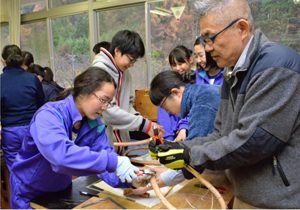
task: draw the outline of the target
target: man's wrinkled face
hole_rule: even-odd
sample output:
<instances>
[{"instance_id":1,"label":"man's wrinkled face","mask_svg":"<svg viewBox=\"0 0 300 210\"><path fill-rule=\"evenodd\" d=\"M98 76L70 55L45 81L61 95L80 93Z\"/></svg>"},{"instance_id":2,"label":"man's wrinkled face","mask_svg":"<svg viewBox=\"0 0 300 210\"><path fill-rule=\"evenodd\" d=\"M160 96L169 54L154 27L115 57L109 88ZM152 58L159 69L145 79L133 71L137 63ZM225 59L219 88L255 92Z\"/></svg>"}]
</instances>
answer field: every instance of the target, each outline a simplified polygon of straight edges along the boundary
<instances>
[{"instance_id":1,"label":"man's wrinkled face","mask_svg":"<svg viewBox=\"0 0 300 210\"><path fill-rule=\"evenodd\" d=\"M207 15L200 18L200 33L203 38L208 41L205 46L205 50L210 53L212 57L221 68L226 67L233 67L236 63L242 52L244 47L241 34L239 31L238 23L243 19L238 19L232 20L227 23L218 22L216 18L213 13L208 13Z\"/></svg>"}]
</instances>

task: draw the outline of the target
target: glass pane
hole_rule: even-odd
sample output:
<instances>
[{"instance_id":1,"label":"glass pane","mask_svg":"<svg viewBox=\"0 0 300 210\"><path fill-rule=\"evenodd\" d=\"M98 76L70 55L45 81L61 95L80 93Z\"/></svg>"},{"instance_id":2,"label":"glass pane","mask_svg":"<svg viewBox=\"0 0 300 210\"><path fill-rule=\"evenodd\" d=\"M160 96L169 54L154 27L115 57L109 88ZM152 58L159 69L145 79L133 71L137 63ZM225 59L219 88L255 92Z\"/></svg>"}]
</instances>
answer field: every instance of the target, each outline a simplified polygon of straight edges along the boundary
<instances>
[{"instance_id":1,"label":"glass pane","mask_svg":"<svg viewBox=\"0 0 300 210\"><path fill-rule=\"evenodd\" d=\"M269 39L273 41L278 42L291 47L300 53L300 17L299 19L300 3L297 4L297 0L263 0L259 1L255 0L251 0L250 3L255 21L255 27L261 29Z\"/></svg>"},{"instance_id":2,"label":"glass pane","mask_svg":"<svg viewBox=\"0 0 300 210\"><path fill-rule=\"evenodd\" d=\"M161 2L154 2L149 4L150 8L150 13L151 27L150 31L151 43L151 49L152 61L151 65L153 73L151 74L154 76L161 71L170 69L168 58L170 51L178 45L183 45L192 50L195 39L198 33L198 18L195 14L195 9L193 3L196 1L180 1L166 0Z\"/></svg>"},{"instance_id":3,"label":"glass pane","mask_svg":"<svg viewBox=\"0 0 300 210\"><path fill-rule=\"evenodd\" d=\"M29 24L25 24L21 25L20 31L21 37L20 36L21 45L21 49L24 50L31 52L33 54L35 63L40 65L43 66L50 66L50 60L48 44L47 28L46 21L40 21L38 22L31 23Z\"/></svg>"},{"instance_id":4,"label":"glass pane","mask_svg":"<svg viewBox=\"0 0 300 210\"><path fill-rule=\"evenodd\" d=\"M78 74L85 70L90 64L89 56L90 52L89 46L88 23L88 16L85 12L84 14L82 14L54 19L52 22L53 37L54 45L54 68L56 79L58 83L65 87L69 87L72 85L74 77Z\"/></svg>"},{"instance_id":5,"label":"glass pane","mask_svg":"<svg viewBox=\"0 0 300 210\"><path fill-rule=\"evenodd\" d=\"M21 0L21 14L25 14L41 11L46 9L46 0Z\"/></svg>"},{"instance_id":6,"label":"glass pane","mask_svg":"<svg viewBox=\"0 0 300 210\"><path fill-rule=\"evenodd\" d=\"M1 41L0 46L1 52L2 54L2 49L5 48L3 47L9 44L9 27L8 23L1 23L1 30L0 28L1 32ZM0 73L2 73L2 70L4 66L3 65L1 61L0 64Z\"/></svg>"},{"instance_id":7,"label":"glass pane","mask_svg":"<svg viewBox=\"0 0 300 210\"><path fill-rule=\"evenodd\" d=\"M111 41L112 38L118 31L126 29L136 31L140 35L145 45L145 12L144 5L139 5L137 6L111 9L98 12L98 24L97 24L100 37L99 37L98 41ZM145 56L143 58L138 60L133 67L128 70L131 72L133 83L133 88L136 89L147 88L147 70Z\"/></svg>"},{"instance_id":8,"label":"glass pane","mask_svg":"<svg viewBox=\"0 0 300 210\"><path fill-rule=\"evenodd\" d=\"M76 3L86 1L88 0L50 0L50 7L55 7L64 5Z\"/></svg>"}]
</instances>

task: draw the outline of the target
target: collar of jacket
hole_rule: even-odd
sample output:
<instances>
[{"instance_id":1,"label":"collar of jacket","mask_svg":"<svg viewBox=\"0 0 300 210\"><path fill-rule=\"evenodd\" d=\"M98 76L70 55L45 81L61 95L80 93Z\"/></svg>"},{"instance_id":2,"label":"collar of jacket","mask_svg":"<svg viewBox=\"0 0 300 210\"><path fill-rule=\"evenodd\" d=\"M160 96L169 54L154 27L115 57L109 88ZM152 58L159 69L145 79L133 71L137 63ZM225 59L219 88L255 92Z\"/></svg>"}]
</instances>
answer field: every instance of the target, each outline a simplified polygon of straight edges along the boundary
<instances>
[{"instance_id":1,"label":"collar of jacket","mask_svg":"<svg viewBox=\"0 0 300 210\"><path fill-rule=\"evenodd\" d=\"M248 70L251 65L252 62L258 54L258 50L262 48L260 47L269 40L265 37L265 36L260 30L256 30L249 46L248 51L246 55L245 61L243 65L239 68L232 70L232 68L225 68L224 75L225 80L226 80L233 83L232 87L234 87L237 83L237 79L238 81L237 75Z\"/></svg>"}]
</instances>

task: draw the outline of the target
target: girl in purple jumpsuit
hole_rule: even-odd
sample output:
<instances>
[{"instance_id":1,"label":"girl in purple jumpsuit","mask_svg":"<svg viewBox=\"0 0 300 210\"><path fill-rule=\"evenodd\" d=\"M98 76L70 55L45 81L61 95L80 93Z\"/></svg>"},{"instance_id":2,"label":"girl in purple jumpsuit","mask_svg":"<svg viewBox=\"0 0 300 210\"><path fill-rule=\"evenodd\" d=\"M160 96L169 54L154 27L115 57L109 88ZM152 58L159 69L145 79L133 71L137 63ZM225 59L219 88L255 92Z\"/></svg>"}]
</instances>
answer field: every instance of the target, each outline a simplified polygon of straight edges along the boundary
<instances>
[{"instance_id":1,"label":"girl in purple jumpsuit","mask_svg":"<svg viewBox=\"0 0 300 210\"><path fill-rule=\"evenodd\" d=\"M67 186L71 184L72 176L83 176L95 174L99 174L99 177L109 184L114 187L127 187L134 177L138 169L132 165L127 157L118 156L114 151L105 133L105 126L98 117L109 105L115 93L115 89L116 85L113 78L105 71L97 67L90 67L84 72L76 77L74 81L74 88L65 91L58 98L63 100L47 103L38 110L33 117L28 132L26 133L22 147L13 165L10 179L11 189L11 208L30 208L29 204L32 199L46 192L54 192L64 190ZM75 138L73 134L77 134Z\"/></svg>"}]
</instances>

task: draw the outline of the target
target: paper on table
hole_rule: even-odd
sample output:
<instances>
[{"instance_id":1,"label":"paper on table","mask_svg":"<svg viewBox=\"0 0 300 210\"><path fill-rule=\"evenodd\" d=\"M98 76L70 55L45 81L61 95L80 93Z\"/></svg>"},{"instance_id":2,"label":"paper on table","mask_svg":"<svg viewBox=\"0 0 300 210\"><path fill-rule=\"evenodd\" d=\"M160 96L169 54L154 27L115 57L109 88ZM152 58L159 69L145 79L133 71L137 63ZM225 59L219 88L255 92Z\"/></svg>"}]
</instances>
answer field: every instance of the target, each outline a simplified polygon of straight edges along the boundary
<instances>
[{"instance_id":1,"label":"paper on table","mask_svg":"<svg viewBox=\"0 0 300 210\"><path fill-rule=\"evenodd\" d=\"M153 189L147 192L151 195L150 196L149 198L131 197L129 198L135 200L135 202L150 208L160 203L160 201L158 197L156 195ZM109 185L103 181L102 181L92 184L95 186L109 192L113 194L124 198L123 191L123 189L119 188L114 188ZM169 194L170 195L179 190L184 186L184 183L182 183L176 185ZM164 188L160 188L161 192L164 193L168 190L169 187L162 187Z\"/></svg>"}]
</instances>

